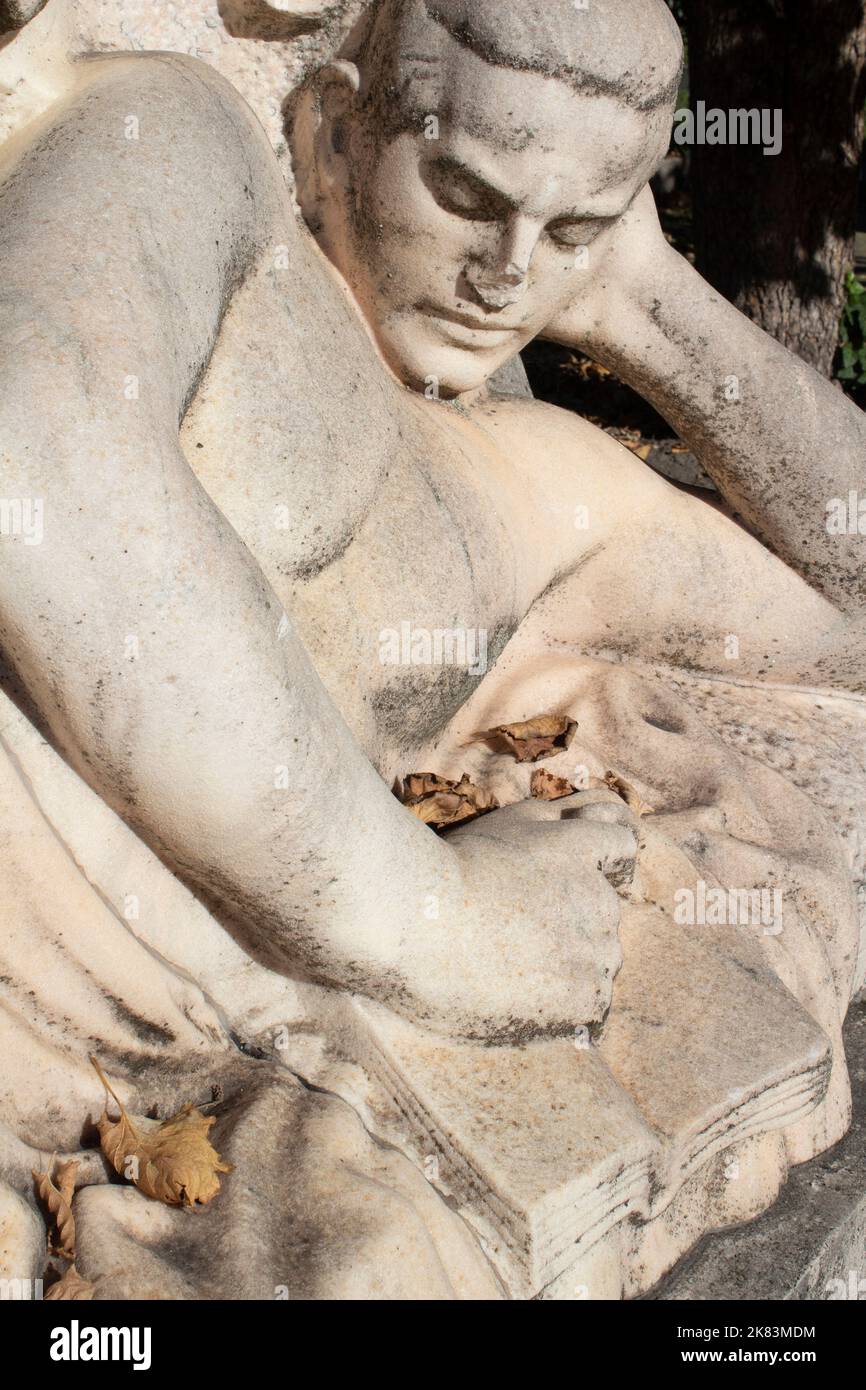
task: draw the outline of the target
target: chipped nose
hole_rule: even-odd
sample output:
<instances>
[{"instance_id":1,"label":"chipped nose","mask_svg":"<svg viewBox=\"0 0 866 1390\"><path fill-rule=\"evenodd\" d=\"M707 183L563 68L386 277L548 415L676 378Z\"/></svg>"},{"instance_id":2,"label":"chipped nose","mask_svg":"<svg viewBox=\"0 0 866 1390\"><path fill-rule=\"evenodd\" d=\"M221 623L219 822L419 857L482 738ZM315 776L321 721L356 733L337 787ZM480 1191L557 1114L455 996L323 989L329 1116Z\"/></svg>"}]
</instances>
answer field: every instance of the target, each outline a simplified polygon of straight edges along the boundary
<instances>
[{"instance_id":1,"label":"chipped nose","mask_svg":"<svg viewBox=\"0 0 866 1390\"><path fill-rule=\"evenodd\" d=\"M470 271L467 278L477 296L485 306L494 309L502 309L515 304L525 295L527 286L526 272L513 264L501 270L493 273L484 270Z\"/></svg>"}]
</instances>

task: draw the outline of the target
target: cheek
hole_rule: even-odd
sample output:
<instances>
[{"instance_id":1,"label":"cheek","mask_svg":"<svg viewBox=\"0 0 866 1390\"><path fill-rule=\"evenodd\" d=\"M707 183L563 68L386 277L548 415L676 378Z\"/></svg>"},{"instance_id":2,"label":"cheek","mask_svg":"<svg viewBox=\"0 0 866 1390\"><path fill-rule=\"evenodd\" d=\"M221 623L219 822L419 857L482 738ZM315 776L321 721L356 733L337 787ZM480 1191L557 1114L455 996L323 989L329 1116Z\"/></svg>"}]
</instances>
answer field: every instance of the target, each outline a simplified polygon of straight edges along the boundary
<instances>
[{"instance_id":1,"label":"cheek","mask_svg":"<svg viewBox=\"0 0 866 1390\"><path fill-rule=\"evenodd\" d=\"M483 250L484 238L490 231L451 215L437 205L418 171L418 154L410 144L408 151L402 151L399 138L383 155L369 177L357 188L355 198L365 235L371 238L371 252L380 265L390 258L395 265L412 266L418 271L434 269L435 264L446 264L450 267Z\"/></svg>"},{"instance_id":2,"label":"cheek","mask_svg":"<svg viewBox=\"0 0 866 1390\"><path fill-rule=\"evenodd\" d=\"M565 251L550 245L539 245L536 249L531 272L531 285L530 294L535 304L545 309L568 304L579 291L581 284L581 276L587 274L592 255L592 248L575 248Z\"/></svg>"},{"instance_id":3,"label":"cheek","mask_svg":"<svg viewBox=\"0 0 866 1390\"><path fill-rule=\"evenodd\" d=\"M411 146L407 148L402 136L379 152L363 171L356 189L356 201L366 215L380 230L408 234L421 220L419 191L426 192L420 182L417 171L417 159Z\"/></svg>"}]
</instances>

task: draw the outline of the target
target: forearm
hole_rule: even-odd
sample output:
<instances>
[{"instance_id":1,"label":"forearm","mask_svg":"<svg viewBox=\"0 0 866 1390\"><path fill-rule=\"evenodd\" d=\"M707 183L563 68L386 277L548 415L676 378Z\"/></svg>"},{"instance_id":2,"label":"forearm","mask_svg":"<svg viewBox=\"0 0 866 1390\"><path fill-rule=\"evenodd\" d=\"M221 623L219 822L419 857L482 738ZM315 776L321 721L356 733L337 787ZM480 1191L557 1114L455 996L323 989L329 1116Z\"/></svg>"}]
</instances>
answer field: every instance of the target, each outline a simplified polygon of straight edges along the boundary
<instances>
[{"instance_id":1,"label":"forearm","mask_svg":"<svg viewBox=\"0 0 866 1390\"><path fill-rule=\"evenodd\" d=\"M393 799L333 706L292 626L250 555L202 490L173 442L155 437L147 458L113 431L94 426L67 451L48 438L30 440L26 463L7 469L4 487L43 500L44 541L31 547L5 538L0 617L0 641L54 737L80 774L191 884L237 919L258 947L275 960L299 965L321 978L351 984L354 971L370 959L385 968L396 954L405 917L420 921L425 892L436 891L447 861L443 845Z\"/></svg>"},{"instance_id":2,"label":"forearm","mask_svg":"<svg viewBox=\"0 0 866 1390\"><path fill-rule=\"evenodd\" d=\"M862 612L865 599L861 536L834 534L827 524L832 499L848 500L850 491L866 497L866 416L835 387L744 317L711 288L683 258L670 250L657 256L639 286L628 295L615 282L608 286L608 306L591 351L654 405L699 458L728 502L757 535L826 597L849 613Z\"/></svg>"}]
</instances>

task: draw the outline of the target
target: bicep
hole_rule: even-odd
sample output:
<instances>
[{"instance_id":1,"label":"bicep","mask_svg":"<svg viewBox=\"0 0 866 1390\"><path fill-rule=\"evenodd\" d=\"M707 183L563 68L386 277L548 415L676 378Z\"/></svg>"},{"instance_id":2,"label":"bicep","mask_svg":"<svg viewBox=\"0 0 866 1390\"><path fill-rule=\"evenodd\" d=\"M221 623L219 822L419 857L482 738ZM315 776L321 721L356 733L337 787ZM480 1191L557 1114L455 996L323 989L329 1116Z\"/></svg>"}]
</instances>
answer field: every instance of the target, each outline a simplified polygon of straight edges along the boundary
<instances>
[{"instance_id":1,"label":"bicep","mask_svg":"<svg viewBox=\"0 0 866 1390\"><path fill-rule=\"evenodd\" d=\"M196 481L178 446L178 425L187 400L209 357L231 287L255 252L254 184L271 176L265 152L260 156L245 113L183 66L150 61L112 64L46 123L0 186L0 496L31 518L41 515L41 540L4 525L0 539L0 642L49 722L84 729L77 741L92 750L91 687L98 670L104 691L121 667L126 634L158 633L170 663L171 628L163 623L170 594L183 631L195 634L198 615L221 575L233 587L222 606L264 590L260 574ZM134 112L140 138L127 141L125 121Z\"/></svg>"},{"instance_id":2,"label":"bicep","mask_svg":"<svg viewBox=\"0 0 866 1390\"><path fill-rule=\"evenodd\" d=\"M54 397L74 388L102 417L137 401L151 428L161 414L176 425L193 386L209 356L228 295L255 251L254 193L260 207L271 172L244 110L191 64L164 59L100 62L72 98L53 109L0 184L0 366L7 400L26 372L28 390Z\"/></svg>"}]
</instances>

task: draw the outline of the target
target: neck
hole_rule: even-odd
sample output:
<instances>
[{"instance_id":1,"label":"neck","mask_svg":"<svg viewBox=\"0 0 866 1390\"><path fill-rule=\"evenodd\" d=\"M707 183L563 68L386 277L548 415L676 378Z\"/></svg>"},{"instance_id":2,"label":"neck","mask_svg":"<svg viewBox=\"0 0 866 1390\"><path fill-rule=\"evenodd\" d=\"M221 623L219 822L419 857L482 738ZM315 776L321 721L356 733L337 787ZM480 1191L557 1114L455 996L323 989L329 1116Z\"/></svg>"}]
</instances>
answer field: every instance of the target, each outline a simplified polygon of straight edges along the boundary
<instances>
[{"instance_id":1,"label":"neck","mask_svg":"<svg viewBox=\"0 0 866 1390\"><path fill-rule=\"evenodd\" d=\"M0 37L0 145L46 110L72 87L75 75L71 52L73 45L73 22L70 0L49 0L48 6L22 29Z\"/></svg>"}]
</instances>

